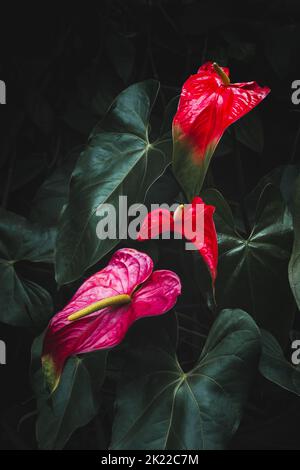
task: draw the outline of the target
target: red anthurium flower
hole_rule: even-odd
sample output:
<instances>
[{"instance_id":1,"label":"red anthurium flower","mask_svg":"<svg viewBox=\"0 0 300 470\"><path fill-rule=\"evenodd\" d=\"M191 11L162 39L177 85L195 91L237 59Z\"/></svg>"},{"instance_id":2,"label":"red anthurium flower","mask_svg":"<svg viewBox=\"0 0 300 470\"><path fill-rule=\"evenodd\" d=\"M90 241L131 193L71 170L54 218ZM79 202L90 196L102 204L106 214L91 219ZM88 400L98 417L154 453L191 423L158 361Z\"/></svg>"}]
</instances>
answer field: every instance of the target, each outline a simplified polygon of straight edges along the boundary
<instances>
[{"instance_id":1,"label":"red anthurium flower","mask_svg":"<svg viewBox=\"0 0 300 470\"><path fill-rule=\"evenodd\" d=\"M255 82L239 83L231 84L229 78L229 69L220 67L216 63L208 62L199 68L197 74L190 76L183 86L177 112L173 121L173 139L174 143L173 162L174 172L181 185L189 198L200 192L212 155L220 139L227 127L246 114L261 102L271 90L267 87L261 87Z\"/></svg>"},{"instance_id":2,"label":"red anthurium flower","mask_svg":"<svg viewBox=\"0 0 300 470\"><path fill-rule=\"evenodd\" d=\"M83 283L67 306L53 317L49 324L44 341L42 357L43 370L48 383L53 391L57 387L65 361L72 355L89 352L96 350L111 348L119 344L123 339L131 324L140 318L163 314L173 307L181 290L181 284L179 278L174 272L166 270L158 270L153 272L153 262L147 254L129 248L121 249L114 254L107 267L92 276Z\"/></svg>"},{"instance_id":3,"label":"red anthurium flower","mask_svg":"<svg viewBox=\"0 0 300 470\"><path fill-rule=\"evenodd\" d=\"M150 212L143 222L137 239L140 241L156 238L161 234L170 231L178 234L182 237L191 242L199 252L206 264L210 272L213 283L215 282L217 272L218 252L217 236L213 216L215 210L214 206L206 205L200 197L195 197L191 204L178 206L174 213L166 209L160 208Z\"/></svg>"}]
</instances>

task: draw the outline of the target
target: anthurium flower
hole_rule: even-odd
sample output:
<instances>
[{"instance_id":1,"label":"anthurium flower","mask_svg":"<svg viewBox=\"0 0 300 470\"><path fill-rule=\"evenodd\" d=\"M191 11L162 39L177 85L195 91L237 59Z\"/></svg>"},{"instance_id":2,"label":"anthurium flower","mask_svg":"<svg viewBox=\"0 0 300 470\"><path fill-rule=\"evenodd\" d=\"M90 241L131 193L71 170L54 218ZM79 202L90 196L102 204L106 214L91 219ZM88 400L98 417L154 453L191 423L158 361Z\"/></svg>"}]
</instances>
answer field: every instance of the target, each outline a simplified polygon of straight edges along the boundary
<instances>
[{"instance_id":1,"label":"anthurium flower","mask_svg":"<svg viewBox=\"0 0 300 470\"><path fill-rule=\"evenodd\" d=\"M160 315L168 311L175 305L177 298L181 291L181 285L180 280L174 272L166 270L158 270L153 272L153 262L148 255L133 249L126 248L119 250L115 253L106 267L89 278L84 282L67 305L51 319L44 340L42 358L43 369L47 381L52 391L57 387L66 359L72 355L90 352L95 350L111 348L117 345L121 342L132 323L141 318L149 316Z\"/></svg>"},{"instance_id":2,"label":"anthurium flower","mask_svg":"<svg viewBox=\"0 0 300 470\"><path fill-rule=\"evenodd\" d=\"M218 251L217 236L213 216L216 207L210 205L206 205L200 197L195 197L191 204L184 205L182 204L173 212L163 208L156 209L149 213L143 222L137 238L140 241L156 238L160 235L169 231L179 234L181 238L184 238L192 243L199 252L207 266L211 275L213 285L217 274ZM201 222L197 225L197 220Z\"/></svg>"},{"instance_id":3,"label":"anthurium flower","mask_svg":"<svg viewBox=\"0 0 300 470\"><path fill-rule=\"evenodd\" d=\"M228 68L220 67L215 63L207 62L199 68L198 72L187 79L183 86L177 111L173 121L173 165L174 173L189 199L200 192L213 153L226 128L250 111L266 97L271 90L267 87L260 87L256 82L236 83L230 83Z\"/></svg>"}]
</instances>

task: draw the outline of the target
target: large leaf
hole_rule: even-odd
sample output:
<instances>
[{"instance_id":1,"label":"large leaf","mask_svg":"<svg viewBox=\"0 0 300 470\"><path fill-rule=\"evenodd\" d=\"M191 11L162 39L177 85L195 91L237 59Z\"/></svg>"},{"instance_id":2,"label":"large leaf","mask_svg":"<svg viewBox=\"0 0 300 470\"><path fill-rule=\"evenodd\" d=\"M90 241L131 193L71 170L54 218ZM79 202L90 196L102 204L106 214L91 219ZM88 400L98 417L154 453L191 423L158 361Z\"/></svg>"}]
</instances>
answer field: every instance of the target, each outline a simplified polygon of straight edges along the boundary
<instances>
[{"instance_id":1,"label":"large leaf","mask_svg":"<svg viewBox=\"0 0 300 470\"><path fill-rule=\"evenodd\" d=\"M52 302L49 293L43 288L31 280L24 277L18 267L18 263L24 261L35 263L49 263L53 261L54 232L51 230L41 229L38 225L32 224L22 217L13 213L0 209L0 282L1 286L0 297L0 321L13 325L20 326L33 327L38 329L46 325L52 306Z\"/></svg>"},{"instance_id":2,"label":"large leaf","mask_svg":"<svg viewBox=\"0 0 300 470\"><path fill-rule=\"evenodd\" d=\"M255 206L255 203L259 197L261 192L267 184L271 184L279 188L283 198L288 207L291 208L292 204L294 190L295 188L295 184L300 172L300 165L292 165L282 165L274 169L260 180L259 183L253 191L248 195L247 200L247 204L251 206Z\"/></svg>"},{"instance_id":3,"label":"large leaf","mask_svg":"<svg viewBox=\"0 0 300 470\"><path fill-rule=\"evenodd\" d=\"M263 330L261 331L262 341L262 353L259 365L260 372L265 378L290 392L300 396L300 367L295 367L286 359L280 346L274 337L268 332Z\"/></svg>"},{"instance_id":4,"label":"large leaf","mask_svg":"<svg viewBox=\"0 0 300 470\"><path fill-rule=\"evenodd\" d=\"M164 449L188 450L195 449L223 449L239 426L244 406L252 379L256 369L260 348L259 331L251 317L241 310L225 310L219 315L212 328L200 357L193 369L187 373L183 371L171 346L165 341L155 346L148 344L138 350L132 350L124 371L130 374L130 378L125 378L120 384L117 397L117 412L113 427L112 448L120 450L135 449L159 450Z\"/></svg>"},{"instance_id":5,"label":"large leaf","mask_svg":"<svg viewBox=\"0 0 300 470\"><path fill-rule=\"evenodd\" d=\"M60 214L65 203L67 203L69 187L69 183L79 152L73 151L64 163L53 172L43 183L38 190L33 202L33 204L30 215L31 220L41 223L46 226L57 226Z\"/></svg>"},{"instance_id":6,"label":"large leaf","mask_svg":"<svg viewBox=\"0 0 300 470\"><path fill-rule=\"evenodd\" d=\"M244 116L234 124L237 139L244 145L254 151L258 153L262 153L264 145L264 133L260 116L257 110L255 110Z\"/></svg>"},{"instance_id":7,"label":"large leaf","mask_svg":"<svg viewBox=\"0 0 300 470\"><path fill-rule=\"evenodd\" d=\"M46 165L46 158L41 155L34 155L29 158L24 159L24 155L21 154L19 158L15 163L12 173L10 192L18 190L33 180L45 169ZM1 187L5 187L7 179L7 172L3 172L1 176L0 183Z\"/></svg>"},{"instance_id":8,"label":"large leaf","mask_svg":"<svg viewBox=\"0 0 300 470\"><path fill-rule=\"evenodd\" d=\"M39 336L35 341L32 349L33 385L37 399L38 415L36 426L36 432L38 444L40 449L62 449L65 445L75 430L85 425L94 418L98 411L99 403L97 396L105 376L106 360L107 355L106 351L100 351L80 357L73 357L69 359L63 372L58 389L50 396L45 384L44 378L42 373L40 359L43 337Z\"/></svg>"},{"instance_id":9,"label":"large leaf","mask_svg":"<svg viewBox=\"0 0 300 470\"><path fill-rule=\"evenodd\" d=\"M300 311L300 176L298 176L295 186L294 200L293 209L294 237L294 242L292 254L289 265L289 277L290 285L292 290L299 309Z\"/></svg>"},{"instance_id":10,"label":"large leaf","mask_svg":"<svg viewBox=\"0 0 300 470\"><path fill-rule=\"evenodd\" d=\"M217 304L222 308L243 308L251 314L260 326L272 332L280 342L285 342L288 338L288 333L291 326L293 316L292 299L288 282L287 268L291 250L292 236L292 222L279 190L271 185L267 185L261 195L258 204L253 228L249 236L246 240L237 230L230 210L219 193L213 190L206 193L205 201L218 207L215 219L217 228L219 244L219 256L218 273L216 287L216 296Z\"/></svg>"},{"instance_id":11,"label":"large leaf","mask_svg":"<svg viewBox=\"0 0 300 470\"><path fill-rule=\"evenodd\" d=\"M116 209L118 227L119 196L123 195L127 196L128 205L143 202L147 190L153 181L162 173L168 162L166 155L162 150L165 146L165 136L150 144L148 137L150 113L158 92L159 87L158 82L151 80L131 86L121 93L114 102L103 120L94 132L85 151L81 154L71 178L69 200L61 218L57 243L56 264L57 281L61 284L70 282L81 276L86 269L94 264L119 243L117 239L110 239L100 240L96 233L96 227L100 219L96 214L97 208L104 203L113 204Z\"/></svg>"}]
</instances>

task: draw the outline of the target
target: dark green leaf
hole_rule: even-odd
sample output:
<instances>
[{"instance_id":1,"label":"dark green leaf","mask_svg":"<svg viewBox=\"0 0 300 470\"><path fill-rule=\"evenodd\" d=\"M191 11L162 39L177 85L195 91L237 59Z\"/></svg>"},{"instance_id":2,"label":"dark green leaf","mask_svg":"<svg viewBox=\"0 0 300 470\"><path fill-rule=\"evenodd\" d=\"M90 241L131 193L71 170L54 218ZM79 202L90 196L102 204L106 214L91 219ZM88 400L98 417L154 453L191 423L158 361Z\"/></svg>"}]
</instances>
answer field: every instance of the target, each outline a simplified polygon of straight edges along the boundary
<instances>
[{"instance_id":1,"label":"dark green leaf","mask_svg":"<svg viewBox=\"0 0 300 470\"><path fill-rule=\"evenodd\" d=\"M233 124L233 126L226 130L219 143L214 153L215 157L221 156L234 152L234 145L232 131L234 129L238 141L255 152L260 154L263 152L264 142L264 133L261 119L257 110L253 110L252 112L247 114Z\"/></svg>"},{"instance_id":2,"label":"dark green leaf","mask_svg":"<svg viewBox=\"0 0 300 470\"><path fill-rule=\"evenodd\" d=\"M180 28L185 34L192 35L204 35L209 33L213 29L221 29L223 24L229 21L229 14L225 4L218 4L217 8L212 4L205 2L200 3L196 2L190 2L181 9L180 20Z\"/></svg>"},{"instance_id":3,"label":"dark green leaf","mask_svg":"<svg viewBox=\"0 0 300 470\"><path fill-rule=\"evenodd\" d=\"M98 411L99 403L97 396L105 376L106 360L107 353L104 351L85 355L82 357L71 357L67 362L62 375L58 389L50 396L45 384L40 365L40 358L42 346L42 336L35 340L32 351L33 359L33 365L36 369L33 375L33 385L37 399L38 413L38 417L36 427L37 439L40 449L62 449L75 430L85 425L94 418Z\"/></svg>"},{"instance_id":4,"label":"dark green leaf","mask_svg":"<svg viewBox=\"0 0 300 470\"><path fill-rule=\"evenodd\" d=\"M295 367L286 359L280 346L276 340L269 332L263 330L261 331L262 341L262 353L259 365L260 372L265 378L292 393L294 393L300 396L300 367Z\"/></svg>"},{"instance_id":5,"label":"dark green leaf","mask_svg":"<svg viewBox=\"0 0 300 470\"><path fill-rule=\"evenodd\" d=\"M52 130L54 122L54 113L52 108L48 102L43 95L36 91L30 91L26 99L26 107L29 114L32 120L37 127L41 129L45 134L49 134Z\"/></svg>"},{"instance_id":6,"label":"dark green leaf","mask_svg":"<svg viewBox=\"0 0 300 470\"><path fill-rule=\"evenodd\" d=\"M257 207L254 225L250 235L246 240L236 229L230 209L219 194L213 191L214 197L210 196L206 201L217 206L217 210L215 219L217 228L219 245L219 256L218 273L216 285L216 298L218 306L222 308L243 308L251 314L260 326L272 332L281 343L287 340L293 317L293 303L288 282L287 269L288 261L290 256L292 239L292 225L291 218L279 190L271 185L267 185L262 193ZM217 199L221 200L216 204Z\"/></svg>"},{"instance_id":7,"label":"dark green leaf","mask_svg":"<svg viewBox=\"0 0 300 470\"><path fill-rule=\"evenodd\" d=\"M33 263L49 263L53 262L54 233L52 230L41 229L38 225L32 224L22 217L13 213L0 209L0 282L1 286L0 301L0 320L6 323L19 326L41 328L47 321L52 308L52 301L48 292L36 283L24 277L18 273L18 263L22 261L27 261Z\"/></svg>"},{"instance_id":8,"label":"dark green leaf","mask_svg":"<svg viewBox=\"0 0 300 470\"><path fill-rule=\"evenodd\" d=\"M146 344L138 350L132 350L124 368L124 373L129 373L130 377L123 380L119 387L117 397L117 412L113 427L112 448L117 450L138 449L157 450L166 449L187 450L196 449L224 449L238 428L247 396L257 365L260 348L259 331L254 322L246 313L240 310L224 310L218 317L211 330L201 355L194 368L188 373L183 371L170 344L165 340L156 345Z\"/></svg>"},{"instance_id":9,"label":"dark green leaf","mask_svg":"<svg viewBox=\"0 0 300 470\"><path fill-rule=\"evenodd\" d=\"M179 97L180 96L174 96L168 103L165 109L164 117L163 122L161 128L161 134L162 138L172 137L172 123L178 107ZM172 140L170 143L172 144Z\"/></svg>"},{"instance_id":10,"label":"dark green leaf","mask_svg":"<svg viewBox=\"0 0 300 470\"><path fill-rule=\"evenodd\" d=\"M61 218L57 243L56 262L57 281L61 284L70 282L81 276L86 269L94 264L118 244L119 240L113 240L109 239L101 240L97 238L96 227L100 219L96 214L97 208L105 203L113 204L116 209L117 219L119 210L119 196L126 194L128 205L143 202L146 192L150 186L164 170L169 160L162 150L164 144L159 140L150 144L148 134L150 113L158 92L159 86L158 82L151 80L130 86L118 96L103 120L94 132L85 151L81 154L71 178L69 200Z\"/></svg>"},{"instance_id":11,"label":"dark green leaf","mask_svg":"<svg viewBox=\"0 0 300 470\"><path fill-rule=\"evenodd\" d=\"M106 45L108 53L109 58L113 65L116 71L122 80L127 83L132 73L133 69L135 54L135 50L132 42L128 38L121 35L121 34L112 33L107 36Z\"/></svg>"},{"instance_id":12,"label":"dark green leaf","mask_svg":"<svg viewBox=\"0 0 300 470\"><path fill-rule=\"evenodd\" d=\"M228 44L228 56L237 60L242 61L248 62L252 59L255 54L256 47L254 43L250 42L246 42L242 40L239 36L231 30L225 30L220 32Z\"/></svg>"},{"instance_id":13,"label":"dark green leaf","mask_svg":"<svg viewBox=\"0 0 300 470\"><path fill-rule=\"evenodd\" d=\"M296 30L295 25L286 25L282 27L273 27L268 30L266 34L265 49L265 53L267 58L274 70L280 78L284 78L288 73L293 50L293 46L295 43L295 32Z\"/></svg>"},{"instance_id":14,"label":"dark green leaf","mask_svg":"<svg viewBox=\"0 0 300 470\"><path fill-rule=\"evenodd\" d=\"M218 217L222 219L223 223L227 226L233 228L235 223L230 207L227 202L219 191L215 189L208 189L204 191L203 190L202 195L206 203L215 206L217 213Z\"/></svg>"},{"instance_id":15,"label":"dark green leaf","mask_svg":"<svg viewBox=\"0 0 300 470\"><path fill-rule=\"evenodd\" d=\"M300 176L298 176L295 184L295 188L293 210L294 236L294 242L293 247L292 254L289 265L289 277L290 285L299 309L300 309Z\"/></svg>"}]
</instances>

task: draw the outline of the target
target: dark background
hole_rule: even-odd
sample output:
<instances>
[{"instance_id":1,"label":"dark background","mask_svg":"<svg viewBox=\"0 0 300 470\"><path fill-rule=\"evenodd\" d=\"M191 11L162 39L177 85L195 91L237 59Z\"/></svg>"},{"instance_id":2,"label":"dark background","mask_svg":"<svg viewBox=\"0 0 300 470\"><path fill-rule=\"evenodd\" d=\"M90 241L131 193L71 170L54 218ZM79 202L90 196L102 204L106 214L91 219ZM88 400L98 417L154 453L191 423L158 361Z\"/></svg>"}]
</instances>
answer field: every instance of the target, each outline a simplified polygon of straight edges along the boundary
<instances>
[{"instance_id":1,"label":"dark background","mask_svg":"<svg viewBox=\"0 0 300 470\"><path fill-rule=\"evenodd\" d=\"M0 79L7 83L7 104L0 107L0 202L3 207L27 217L38 219L40 215L34 210L37 191L45 179L57 168L65 166L74 150L85 144L90 131L103 115L114 97L123 89L132 83L149 78L158 78L161 83L161 92L155 113L159 118L166 103L179 93L184 80L208 59L230 67L232 82L256 80L261 85L267 85L273 90L248 126L253 139L246 139L241 149L245 176L245 192L250 191L264 175L280 165L299 162L300 107L291 102L291 83L300 78L300 13L297 0L275 1L253 0L236 1L154 0L108 0L97 2L97 6L82 4L68 6L40 5L30 11L27 4L18 3L14 11L1 12ZM1 391L0 412L0 449L35 448L34 427L34 397L29 385L30 346L35 332L0 325L0 338L7 342L7 366L0 366ZM300 449L298 422L300 418L300 404L292 397L264 383L266 395L264 418L258 416L246 417L231 446L236 449L287 448ZM240 197L235 182L236 175L232 152L225 136L213 160L212 173L215 185L229 200ZM92 425L78 431L70 441L69 448L89 448L95 445L91 437L93 429ZM49 290L55 290L52 273L40 273ZM19 266L20 273L29 267Z\"/></svg>"}]
</instances>

